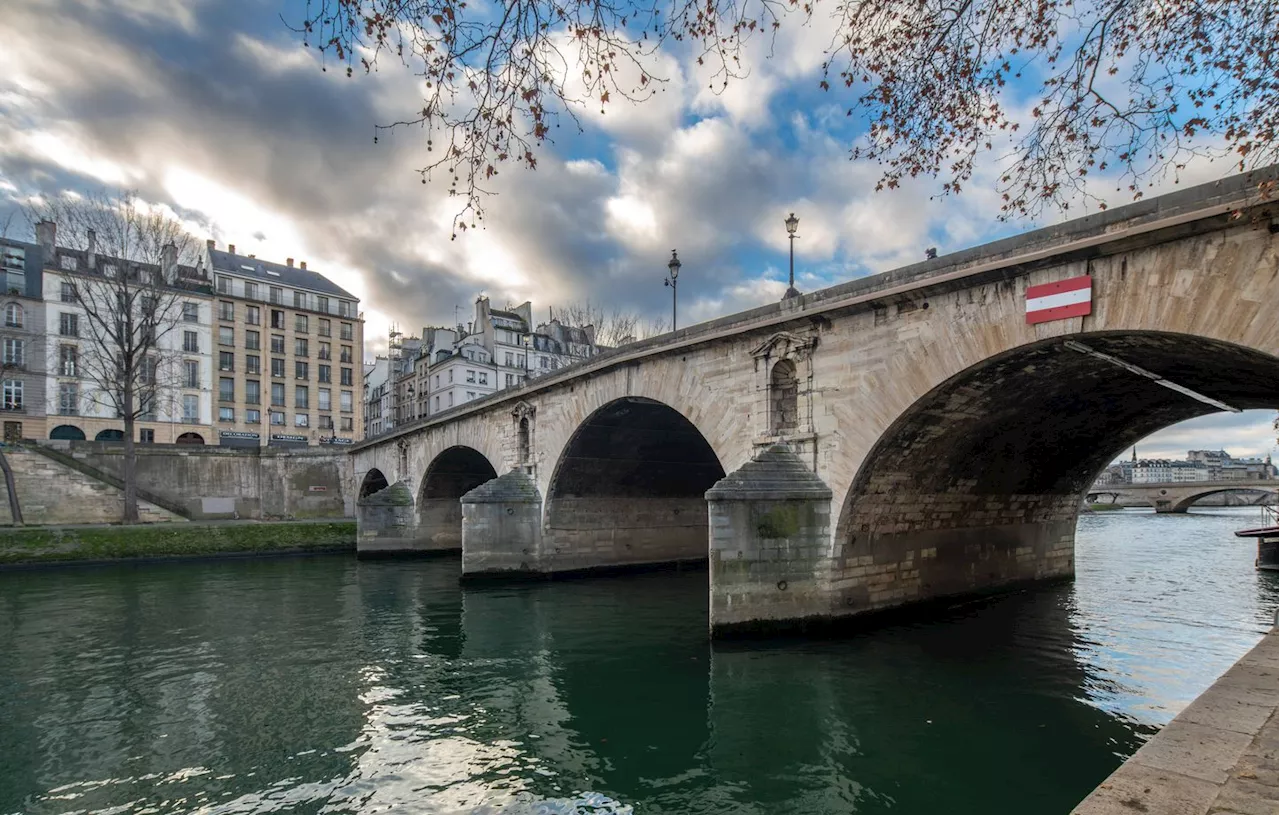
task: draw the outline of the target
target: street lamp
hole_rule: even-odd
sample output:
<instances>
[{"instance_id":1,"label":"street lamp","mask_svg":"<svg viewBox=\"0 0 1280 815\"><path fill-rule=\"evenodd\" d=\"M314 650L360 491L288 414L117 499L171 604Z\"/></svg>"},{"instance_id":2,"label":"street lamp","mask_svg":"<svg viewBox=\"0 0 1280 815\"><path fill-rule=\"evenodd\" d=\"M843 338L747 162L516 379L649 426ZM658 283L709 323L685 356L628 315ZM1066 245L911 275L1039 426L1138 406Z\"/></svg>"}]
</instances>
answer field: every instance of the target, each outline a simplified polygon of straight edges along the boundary
<instances>
[{"instance_id":1,"label":"street lamp","mask_svg":"<svg viewBox=\"0 0 1280 815\"><path fill-rule=\"evenodd\" d=\"M790 250L790 261L789 286L784 296L784 300L800 296L800 292L794 287L794 241L797 237L796 233L798 226L798 219L793 212L785 220L786 229L789 234Z\"/></svg>"},{"instance_id":2,"label":"street lamp","mask_svg":"<svg viewBox=\"0 0 1280 815\"><path fill-rule=\"evenodd\" d=\"M671 286L673 300L672 309L672 331L676 331L677 301L676 297L677 293L676 289L677 285L678 274L682 264L678 258L676 251L673 249L671 258L668 264L669 274L669 278L664 279L664 286Z\"/></svg>"},{"instance_id":3,"label":"street lamp","mask_svg":"<svg viewBox=\"0 0 1280 815\"><path fill-rule=\"evenodd\" d=\"M407 394L410 408L409 417L410 420L416 419L415 389L412 383L409 383L407 390Z\"/></svg>"}]
</instances>

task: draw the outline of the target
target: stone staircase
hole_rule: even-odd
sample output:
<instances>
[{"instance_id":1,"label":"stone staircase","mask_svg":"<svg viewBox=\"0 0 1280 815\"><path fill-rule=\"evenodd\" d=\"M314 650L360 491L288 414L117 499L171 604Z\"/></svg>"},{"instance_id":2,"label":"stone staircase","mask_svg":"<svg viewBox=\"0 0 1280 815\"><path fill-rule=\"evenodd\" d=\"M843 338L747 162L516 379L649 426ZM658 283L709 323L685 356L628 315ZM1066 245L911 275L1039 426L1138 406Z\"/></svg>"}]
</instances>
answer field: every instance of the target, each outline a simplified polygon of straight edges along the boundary
<instances>
[{"instance_id":1,"label":"stone staircase","mask_svg":"<svg viewBox=\"0 0 1280 815\"><path fill-rule=\"evenodd\" d=\"M88 472L87 465L76 466L61 460L64 456L40 447L23 445L5 445L5 454L13 471L16 488L26 525L60 525L106 523L119 523L123 512L123 486L118 480L103 473ZM139 493L139 522L146 523L183 521L188 520L173 509L163 506ZM0 497L0 524L13 524L7 497Z\"/></svg>"}]
</instances>

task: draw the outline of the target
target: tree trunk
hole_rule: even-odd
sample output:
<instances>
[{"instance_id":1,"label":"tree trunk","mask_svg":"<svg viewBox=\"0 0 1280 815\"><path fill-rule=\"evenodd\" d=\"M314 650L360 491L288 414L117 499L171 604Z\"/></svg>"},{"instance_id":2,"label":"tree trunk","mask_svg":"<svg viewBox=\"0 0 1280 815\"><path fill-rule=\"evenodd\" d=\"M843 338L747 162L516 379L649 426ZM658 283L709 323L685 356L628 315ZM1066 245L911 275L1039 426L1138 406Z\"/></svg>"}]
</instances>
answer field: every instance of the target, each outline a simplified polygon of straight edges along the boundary
<instances>
[{"instance_id":1,"label":"tree trunk","mask_svg":"<svg viewBox=\"0 0 1280 815\"><path fill-rule=\"evenodd\" d=\"M11 468L4 450L0 447L0 468L3 472L13 526L22 526L24 522L16 489L16 485Z\"/></svg>"},{"instance_id":2,"label":"tree trunk","mask_svg":"<svg viewBox=\"0 0 1280 815\"><path fill-rule=\"evenodd\" d=\"M139 519L136 477L136 450L134 438L134 431L135 419L126 414L124 421L124 445L123 468L124 494L124 510L122 519L124 523L137 523Z\"/></svg>"}]
</instances>

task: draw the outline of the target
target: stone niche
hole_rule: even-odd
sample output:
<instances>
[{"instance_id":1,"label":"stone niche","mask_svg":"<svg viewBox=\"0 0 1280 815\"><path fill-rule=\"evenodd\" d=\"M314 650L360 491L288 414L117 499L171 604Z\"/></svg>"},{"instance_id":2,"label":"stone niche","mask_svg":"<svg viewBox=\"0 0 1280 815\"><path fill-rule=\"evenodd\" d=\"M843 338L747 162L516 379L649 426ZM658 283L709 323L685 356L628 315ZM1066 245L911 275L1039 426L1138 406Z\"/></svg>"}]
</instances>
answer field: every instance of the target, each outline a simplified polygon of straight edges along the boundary
<instances>
[{"instance_id":1,"label":"stone niche","mask_svg":"<svg viewBox=\"0 0 1280 815\"><path fill-rule=\"evenodd\" d=\"M542 500L534 481L526 474L518 470L513 470L468 492L462 498L462 570L464 578L488 577L538 571L541 540Z\"/></svg>"},{"instance_id":2,"label":"stone niche","mask_svg":"<svg viewBox=\"0 0 1280 815\"><path fill-rule=\"evenodd\" d=\"M830 614L830 520L832 491L785 445L775 444L708 490L710 582L710 625L713 636L779 627Z\"/></svg>"}]
</instances>

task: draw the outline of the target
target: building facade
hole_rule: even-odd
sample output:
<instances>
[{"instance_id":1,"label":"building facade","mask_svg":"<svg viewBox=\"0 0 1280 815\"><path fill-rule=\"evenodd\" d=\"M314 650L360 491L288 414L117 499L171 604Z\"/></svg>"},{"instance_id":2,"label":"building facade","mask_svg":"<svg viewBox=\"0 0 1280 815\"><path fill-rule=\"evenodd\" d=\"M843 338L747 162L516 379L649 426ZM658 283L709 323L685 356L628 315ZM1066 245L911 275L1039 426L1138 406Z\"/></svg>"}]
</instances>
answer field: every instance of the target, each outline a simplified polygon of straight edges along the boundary
<instances>
[{"instance_id":1,"label":"building facade","mask_svg":"<svg viewBox=\"0 0 1280 815\"><path fill-rule=\"evenodd\" d=\"M45 348L45 312L42 300L42 253L39 245L0 239L0 265L3 317L0 321L0 342L3 346L3 355L0 359L0 411L3 415L3 439L10 440L44 435L46 414L44 381L47 359Z\"/></svg>"},{"instance_id":2,"label":"building facade","mask_svg":"<svg viewBox=\"0 0 1280 815\"><path fill-rule=\"evenodd\" d=\"M304 446L353 443L364 430L364 401L361 397L363 322L357 298L302 263L296 267L291 257L283 265L236 253L234 244L221 251L209 240L205 255L213 284L215 424L219 444L226 446Z\"/></svg>"}]
</instances>

